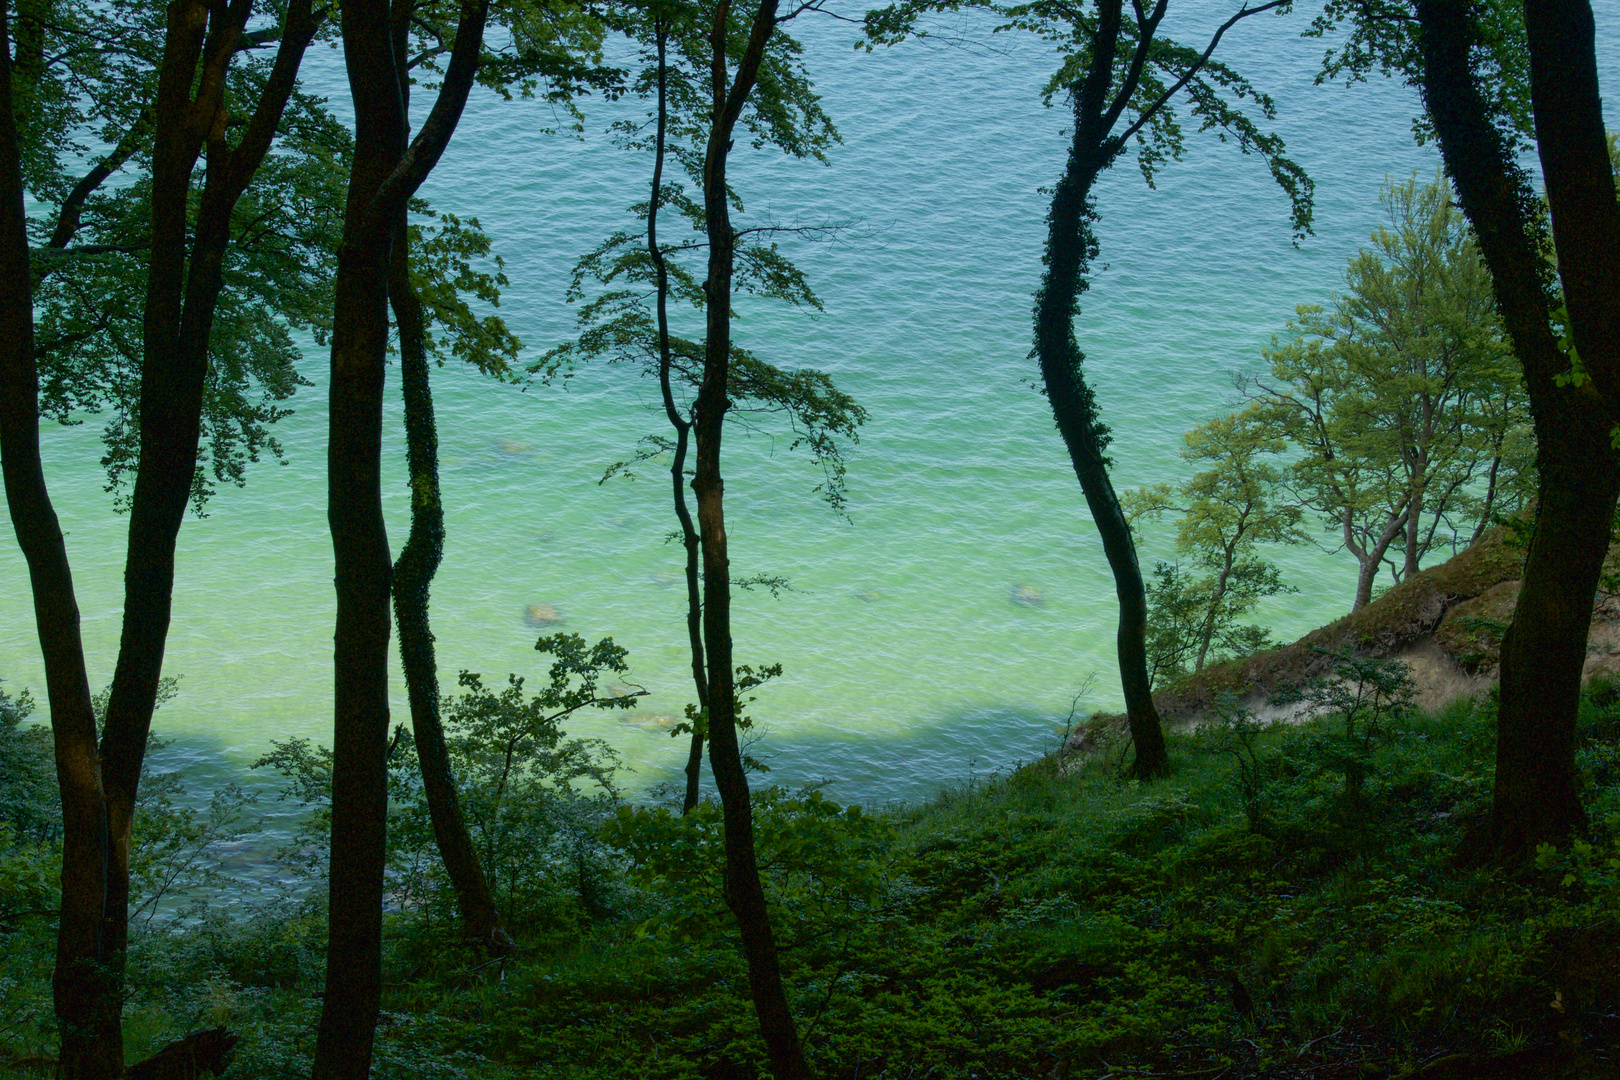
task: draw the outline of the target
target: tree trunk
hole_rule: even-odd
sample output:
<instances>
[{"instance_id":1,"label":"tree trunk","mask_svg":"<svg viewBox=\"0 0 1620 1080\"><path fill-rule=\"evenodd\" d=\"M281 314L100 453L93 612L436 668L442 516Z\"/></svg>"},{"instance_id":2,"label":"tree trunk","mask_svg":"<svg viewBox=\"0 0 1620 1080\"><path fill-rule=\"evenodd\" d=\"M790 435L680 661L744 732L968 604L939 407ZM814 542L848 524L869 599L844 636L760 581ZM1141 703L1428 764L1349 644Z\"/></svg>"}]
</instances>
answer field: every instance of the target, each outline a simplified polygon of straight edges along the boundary
<instances>
[{"instance_id":1,"label":"tree trunk","mask_svg":"<svg viewBox=\"0 0 1620 1080\"><path fill-rule=\"evenodd\" d=\"M412 512L410 535L393 568L392 584L401 663L407 686L413 734L436 843L455 894L467 937L495 957L506 957L514 949L465 823L442 726L434 641L429 618L430 586L442 559L444 527L439 487L436 428L421 302L410 282L406 227L401 220L395 232L389 293L398 331Z\"/></svg>"},{"instance_id":2,"label":"tree trunk","mask_svg":"<svg viewBox=\"0 0 1620 1080\"><path fill-rule=\"evenodd\" d=\"M355 105L356 133L334 295L328 460L329 522L333 539L337 609L334 646L334 713L332 831L329 870L329 928L325 990L313 1068L314 1080L363 1080L369 1073L381 990L381 929L387 805L388 656L391 561L381 505L380 458L392 237L406 203L437 162L456 126L477 66L488 2L464 0L451 57L432 111L409 146L393 47L393 12L387 0L351 0L340 8L346 70Z\"/></svg>"},{"instance_id":3,"label":"tree trunk","mask_svg":"<svg viewBox=\"0 0 1620 1080\"><path fill-rule=\"evenodd\" d=\"M1204 623L1199 632L1199 646L1195 659L1194 672L1202 671L1214 636L1219 606L1223 600L1227 589L1230 574L1235 563L1235 543L1223 553L1223 564L1217 576L1215 587L1212 591Z\"/></svg>"},{"instance_id":4,"label":"tree trunk","mask_svg":"<svg viewBox=\"0 0 1620 1080\"><path fill-rule=\"evenodd\" d=\"M1111 63L1120 28L1120 4L1104 4L1098 27L1096 53L1110 61L1093 65L1074 95L1074 133L1065 171L1053 193L1046 250L1046 275L1035 299L1035 350L1049 401L1101 539L1115 581L1119 610L1116 649L1135 759L1132 772L1143 779L1164 775L1169 766L1159 715L1153 701L1146 655L1146 600L1144 584L1129 526L1108 475L1107 430L1098 418L1095 397L1082 375L1083 356L1072 328L1080 295L1086 289L1085 273L1097 245L1088 223L1095 216L1090 192L1097 177L1119 152L1102 123L1102 104L1113 74Z\"/></svg>"},{"instance_id":5,"label":"tree trunk","mask_svg":"<svg viewBox=\"0 0 1620 1080\"><path fill-rule=\"evenodd\" d=\"M130 846L137 789L157 695L171 613L177 536L193 489L212 327L229 244L231 214L269 150L315 27L308 0L290 6L272 73L236 149L225 144L224 80L249 10L245 2L230 9L223 23L211 22L205 1L171 4L156 101L152 181L152 242L144 313L139 459L130 512L121 643L105 716L101 750L108 808L109 860L104 938L111 980L120 997L127 950ZM206 146L208 166L194 229L187 227L194 164Z\"/></svg>"},{"instance_id":6,"label":"tree trunk","mask_svg":"<svg viewBox=\"0 0 1620 1080\"><path fill-rule=\"evenodd\" d=\"M112 1078L122 1070L122 1046L108 1036L117 1031L117 997L109 992L101 932L106 898L106 811L95 723L80 634L80 619L63 536L44 478L39 450L38 387L23 182L12 90L9 32L5 7L0 4L0 463L12 524L29 569L36 623L45 669L55 760L63 811L62 894L53 985L54 1008L61 1032L59 1075L70 1080Z\"/></svg>"},{"instance_id":7,"label":"tree trunk","mask_svg":"<svg viewBox=\"0 0 1620 1080\"><path fill-rule=\"evenodd\" d=\"M1350 510L1345 511L1345 527L1346 545L1358 559L1358 574L1352 612L1358 611L1371 602L1373 585L1381 568L1386 555L1395 538L1405 530L1410 518L1409 512L1405 510L1388 521L1383 531L1370 547L1358 550L1350 538Z\"/></svg>"},{"instance_id":8,"label":"tree trunk","mask_svg":"<svg viewBox=\"0 0 1620 1080\"><path fill-rule=\"evenodd\" d=\"M429 614L430 586L442 561L444 518L439 483L436 428L422 301L411 283L407 224L403 207L395 226L391 256L389 295L398 333L412 515L409 536L392 570L392 587L401 663L407 687L413 734L435 840L456 898L467 938L494 957L504 958L515 950L463 816L441 720L435 649ZM395 63L402 64L406 55L409 5L401 3L393 13ZM401 67L398 76L404 114L409 117L409 74Z\"/></svg>"},{"instance_id":9,"label":"tree trunk","mask_svg":"<svg viewBox=\"0 0 1620 1080\"><path fill-rule=\"evenodd\" d=\"M1620 255L1620 214L1603 121L1595 56L1595 24L1588 0L1525 0L1525 15L1529 39L1535 124L1560 273L1577 351L1583 366L1607 404L1611 420L1620 420Z\"/></svg>"},{"instance_id":10,"label":"tree trunk","mask_svg":"<svg viewBox=\"0 0 1620 1080\"><path fill-rule=\"evenodd\" d=\"M676 446L671 467L673 505L680 524L685 558L685 579L687 591L687 623L691 664L699 716L693 723L687 761L683 813L690 813L698 805L700 774L708 704L708 693L702 623L702 589L700 575L700 539L685 498L685 469L692 424L681 415L673 397L671 349L667 309L668 277L664 254L656 241L667 128L667 29L660 20L654 25L658 57L658 86L655 157L648 216L648 250L657 275L655 304L658 336L660 388L667 418L676 432Z\"/></svg>"},{"instance_id":11,"label":"tree trunk","mask_svg":"<svg viewBox=\"0 0 1620 1080\"><path fill-rule=\"evenodd\" d=\"M706 324L705 361L695 417L696 459L692 487L696 496L703 562L703 623L708 665L710 763L723 806L726 901L738 922L748 966L750 989L775 1080L807 1080L810 1076L781 979L777 950L756 861L750 795L738 740L730 618L730 574L724 520L720 452L729 376L731 300L735 236L729 216L726 168L733 127L756 80L766 44L774 28L777 0L761 0L734 79L727 90L726 59L729 2L722 0L716 12L710 38L714 111L704 168L705 223L710 247L705 293Z\"/></svg>"},{"instance_id":12,"label":"tree trunk","mask_svg":"<svg viewBox=\"0 0 1620 1080\"><path fill-rule=\"evenodd\" d=\"M1620 478L1608 436L1612 423L1596 385L1559 387L1554 380L1570 366L1548 326L1550 285L1540 250L1538 213L1530 186L1496 127L1468 56L1475 37L1466 0L1418 0L1423 96L1462 207L1474 227L1493 280L1498 305L1524 371L1538 442L1538 509L1513 622L1503 641L1495 785L1488 833L1472 842L1498 861L1517 862L1531 856L1539 843L1560 841L1585 824L1574 760L1577 711L1593 599L1609 541Z\"/></svg>"}]
</instances>

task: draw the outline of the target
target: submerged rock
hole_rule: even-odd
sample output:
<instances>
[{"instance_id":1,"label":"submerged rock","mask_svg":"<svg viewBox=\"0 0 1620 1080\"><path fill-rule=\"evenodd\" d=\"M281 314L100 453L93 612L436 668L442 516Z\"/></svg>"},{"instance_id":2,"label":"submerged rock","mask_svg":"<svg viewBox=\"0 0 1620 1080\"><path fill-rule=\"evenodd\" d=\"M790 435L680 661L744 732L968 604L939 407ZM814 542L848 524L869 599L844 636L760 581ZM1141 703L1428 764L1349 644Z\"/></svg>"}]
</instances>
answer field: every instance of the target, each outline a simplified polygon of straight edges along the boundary
<instances>
[{"instance_id":1,"label":"submerged rock","mask_svg":"<svg viewBox=\"0 0 1620 1080\"><path fill-rule=\"evenodd\" d=\"M541 603L529 604L525 611L523 618L526 625L535 628L540 628L558 625L564 621L560 612L553 605Z\"/></svg>"},{"instance_id":2,"label":"submerged rock","mask_svg":"<svg viewBox=\"0 0 1620 1080\"><path fill-rule=\"evenodd\" d=\"M1011 589L1010 598L1014 603L1032 607L1044 605L1044 592L1032 586L1021 585Z\"/></svg>"}]
</instances>

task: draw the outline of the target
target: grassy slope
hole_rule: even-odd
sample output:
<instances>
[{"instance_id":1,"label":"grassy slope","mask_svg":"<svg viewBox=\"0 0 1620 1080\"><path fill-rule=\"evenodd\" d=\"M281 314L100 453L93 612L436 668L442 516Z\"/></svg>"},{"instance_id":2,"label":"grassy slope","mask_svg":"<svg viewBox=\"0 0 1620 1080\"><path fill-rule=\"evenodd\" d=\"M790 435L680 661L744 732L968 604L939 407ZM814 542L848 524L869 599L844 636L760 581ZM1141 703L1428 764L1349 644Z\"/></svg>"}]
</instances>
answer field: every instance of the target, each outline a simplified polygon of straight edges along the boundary
<instances>
[{"instance_id":1,"label":"grassy slope","mask_svg":"<svg viewBox=\"0 0 1620 1080\"><path fill-rule=\"evenodd\" d=\"M762 808L762 832L801 1030L821 1077L1310 1077L1615 1076L1620 1032L1620 934L1612 834L1620 816L1620 723L1614 701L1588 707L1582 760L1600 847L1582 860L1514 876L1456 867L1450 852L1487 803L1492 722L1486 706L1411 721L1380 743L1362 801L1344 799L1336 729L1328 721L1264 731L1254 749L1261 769L1245 803L1229 736L1215 731L1175 738L1176 775L1151 787L1117 781L1103 758L1069 771L1051 759L880 820L837 811L824 801L778 798ZM577 907L530 925L529 951L504 980L467 969L467 954L443 932L400 917L393 925L378 1077L739 1078L761 1075L744 973L717 891L718 835L712 814L692 825L647 813L622 817L614 833L638 870L592 884L596 915ZM216 925L148 943L132 1025L132 1053L201 1024L229 1023L246 1035L234 1076L304 1075L317 1002L320 919L264 916L251 926ZM14 933L5 966L7 1008L45 1004L48 939ZM13 1028L7 1050L29 1053L31 1040Z\"/></svg>"}]
</instances>

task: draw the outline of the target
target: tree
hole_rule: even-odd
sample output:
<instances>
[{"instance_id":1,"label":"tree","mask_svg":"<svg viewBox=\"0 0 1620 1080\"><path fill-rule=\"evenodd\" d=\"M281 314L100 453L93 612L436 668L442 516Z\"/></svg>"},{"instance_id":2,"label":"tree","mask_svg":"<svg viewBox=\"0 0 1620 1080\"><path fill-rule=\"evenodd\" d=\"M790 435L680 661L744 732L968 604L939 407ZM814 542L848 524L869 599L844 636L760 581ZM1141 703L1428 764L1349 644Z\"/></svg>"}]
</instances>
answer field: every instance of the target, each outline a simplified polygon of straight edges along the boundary
<instances>
[{"instance_id":1,"label":"tree","mask_svg":"<svg viewBox=\"0 0 1620 1080\"><path fill-rule=\"evenodd\" d=\"M709 38L711 115L702 168L703 219L708 241L708 270L704 285L706 326L702 374L693 424L697 460L693 480L703 566L703 625L707 662L709 760L721 798L725 837L725 887L727 904L737 919L748 967L750 989L773 1074L780 1080L806 1080L810 1074L782 982L778 956L756 858L750 793L737 732L737 693L730 624L730 572L719 455L730 391L732 299L737 238L730 220L730 191L725 172L736 125L759 78L762 63L778 21L776 0L762 0L746 27L745 45L734 54L728 44L734 31L730 0L717 0ZM728 60L737 55L734 71Z\"/></svg>"},{"instance_id":2,"label":"tree","mask_svg":"<svg viewBox=\"0 0 1620 1080\"><path fill-rule=\"evenodd\" d=\"M398 335L411 507L411 529L392 571L393 604L423 790L437 847L456 896L467 938L499 958L514 949L465 821L440 714L440 694L429 614L430 587L442 558L444 523L438 466L437 435L430 379L430 356L442 364L447 354L459 356L495 378L514 379L512 365L522 345L497 316L478 317L462 297L467 291L488 304L497 305L505 274L476 271L471 261L489 255L489 242L475 219L466 223L445 214L437 226L410 225L409 211L426 212L426 203L415 200L398 206L389 271L389 298ZM393 20L393 54L407 126L413 69L431 68L452 34L442 20L443 13L425 4L406 3ZM515 59L502 73L518 81L557 67L558 54L537 47L531 35L513 32ZM579 20L557 19L564 46L578 45ZM584 47L593 48L601 36L593 19L584 24ZM565 101L574 84L568 79L558 93ZM556 45L550 34L542 34L546 45ZM424 262L438 273L424 273Z\"/></svg>"},{"instance_id":3,"label":"tree","mask_svg":"<svg viewBox=\"0 0 1620 1080\"><path fill-rule=\"evenodd\" d=\"M326 985L313 1071L316 1080L362 1080L369 1072L381 987L381 929L387 800L388 648L392 565L381 508L380 465L382 392L389 333L388 306L393 242L402 211L449 144L477 72L488 9L488 0L464 0L447 65L431 113L408 144L399 64L393 50L413 12L409 0L353 0L340 10L346 66L356 114L355 144L334 293L328 472L328 515L333 538L337 600L334 659L335 700L329 918Z\"/></svg>"},{"instance_id":4,"label":"tree","mask_svg":"<svg viewBox=\"0 0 1620 1080\"><path fill-rule=\"evenodd\" d=\"M64 817L64 876L55 991L62 1076L113 1077L123 1074L121 1020L130 882L131 833L150 722L159 692L172 589L174 542L187 505L207 495L196 468L217 322L231 266L228 256L241 223L236 211L283 123L299 64L317 25L307 0L293 0L281 24L262 37L280 42L273 64L236 64L251 7L178 0L159 23L138 8L119 33L101 33L95 11L67 4L35 6L4 34L7 54L0 155L8 208L3 226L9 289L16 293L3 315L16 350L2 364L9 406L1 418L8 500L36 593L36 619L44 648ZM144 252L144 302L139 335L139 395L133 412L139 463L130 509L123 636L98 748L95 712L89 701L70 570L39 465L39 411L97 399L39 359L72 351L132 314L115 302L87 320L85 304L47 304L47 331L65 313L82 327L75 336L36 338L33 294L64 258ZM150 145L150 172L135 196L106 200L144 231L137 243L70 247L92 196L109 175ZM98 116L114 122L121 108L127 121L112 151L66 191L62 139ZM36 269L21 201L25 183L59 199L59 212ZM262 419L227 392L225 408L212 411L251 433ZM44 60L48 36L69 42L61 72ZM233 472L229 435L214 463L222 476ZM252 105L230 133L230 100ZM53 393L40 402L40 366L52 379ZM207 152L200 193L193 190L195 164ZM116 439L112 459L114 483L122 467ZM14 70L22 72L22 101L15 94ZM85 38L112 44L84 49ZM223 305L228 338L232 308Z\"/></svg>"},{"instance_id":5,"label":"tree","mask_svg":"<svg viewBox=\"0 0 1620 1080\"><path fill-rule=\"evenodd\" d=\"M1558 306L1548 261L1543 211L1516 156L1529 141L1532 108L1560 101L1570 115L1533 117L1555 171L1586 178L1561 191L1566 243L1589 254L1610 228L1589 194L1603 187L1590 176L1590 136L1602 137L1601 118L1591 107L1596 85L1589 11L1582 20L1578 3L1559 8L1526 5L1538 30L1528 38L1517 7L1452 0L1385 1L1374 5L1329 3L1317 25L1323 28L1350 21L1351 34L1323 74L1359 78L1374 70L1403 77L1422 94L1427 126L1440 145L1444 167L1490 271L1497 307L1523 372L1537 439L1537 508L1514 618L1502 643L1496 767L1490 823L1470 844L1493 859L1511 863L1526 860L1540 843L1560 841L1586 822L1574 760L1579 692L1594 596L1609 545L1620 476L1611 434L1615 418L1610 392L1620 374L1612 344L1597 344L1590 357L1577 346L1578 369L1560 345L1552 318ZM1592 333L1607 277L1600 264L1613 256L1611 247L1592 260L1575 254L1577 293L1594 300L1583 335ZM1525 103L1523 69L1533 38L1541 57L1544 97ZM1548 48L1568 49L1554 61L1571 69L1547 82ZM1568 229L1591 228L1590 240L1573 240Z\"/></svg>"},{"instance_id":6,"label":"tree","mask_svg":"<svg viewBox=\"0 0 1620 1080\"><path fill-rule=\"evenodd\" d=\"M1136 141L1139 167L1150 184L1159 165L1181 155L1185 139L1172 102L1185 91L1190 113L1246 153L1259 152L1292 202L1296 233L1309 228L1312 185L1301 169L1284 156L1281 137L1263 131L1236 106L1248 99L1269 119L1275 107L1240 75L1211 57L1225 32L1246 17L1286 7L1284 0L1242 7L1219 27L1202 53L1157 35L1169 0L1159 0L1151 9L1133 0L1133 18L1125 18L1122 0L1100 0L1092 7L1077 7L1062 0L1040 0L998 8L1014 26L1034 32L1064 48L1064 64L1047 84L1045 97L1068 96L1073 108L1073 125L1066 169L1052 192L1042 283L1035 296L1033 357L1038 361L1046 393L1113 571L1120 608L1117 649L1137 777L1150 778L1166 772L1168 760L1146 662L1146 594L1129 526L1109 476L1109 430L1101 420L1095 394L1085 380L1074 322L1098 245L1091 223L1097 219L1093 190L1098 177Z\"/></svg>"},{"instance_id":7,"label":"tree","mask_svg":"<svg viewBox=\"0 0 1620 1080\"><path fill-rule=\"evenodd\" d=\"M685 195L686 183L702 184L703 144L708 135L702 86L708 65L706 21L700 8L660 4L644 20L626 19L624 32L642 41L647 65L632 84L655 99L650 123L622 120L616 127L620 141L630 149L652 151L650 199L632 209L646 222L644 234L616 233L577 263L568 298L584 300L587 277L605 289L580 308L581 337L551 351L533 367L549 374L579 360L603 357L632 364L657 377L663 410L675 437L646 437L632 460L615 463L606 474L630 476L635 465L668 455L674 509L685 554L688 634L697 704L693 714L671 734L690 734L684 802L687 813L697 806L709 700L702 630L700 538L685 495L696 392L703 376L704 343L671 332L670 301L702 311L706 300L701 284L679 258L708 247L695 239L673 244L658 240L660 213L668 207L696 233L703 229L702 208ZM824 476L816 490L841 514L846 496L841 440L855 441L867 414L824 373L811 369L786 371L733 344L728 375L731 417L784 416L792 433L791 449L807 446ZM822 110L788 36L775 34L762 59L758 83L738 120L759 145L771 145L794 157L825 161L825 151L839 136ZM800 271L779 249L774 237L782 233L817 236L828 229L762 226L736 229L737 286L753 294L820 311L822 304ZM780 579L758 576L732 580L745 588L760 583L776 590ZM686 178L665 180L665 165L671 158ZM743 203L734 190L728 196L740 212Z\"/></svg>"},{"instance_id":8,"label":"tree","mask_svg":"<svg viewBox=\"0 0 1620 1080\"><path fill-rule=\"evenodd\" d=\"M1183 460L1209 466L1175 489L1166 483L1125 493L1121 502L1131 524L1172 511L1179 513L1176 553L1189 559L1203 575L1193 580L1176 565L1160 563L1155 568L1156 583L1147 587L1149 611L1147 653L1153 683L1203 668L1210 662L1264 649L1268 630L1239 622L1265 597L1293 590L1284 584L1276 567L1258 554L1262 544L1298 542L1301 508L1282 499L1283 470L1270 460L1283 452L1286 444L1258 423L1253 406L1243 412L1212 420L1187 433Z\"/></svg>"},{"instance_id":9,"label":"tree","mask_svg":"<svg viewBox=\"0 0 1620 1080\"><path fill-rule=\"evenodd\" d=\"M1460 535L1476 536L1494 513L1514 511L1525 496L1522 474L1528 422L1522 387L1495 315L1489 277L1465 221L1440 180L1419 188L1415 178L1380 191L1390 224L1372 233L1373 245L1349 261L1345 293L1334 298L1332 310L1302 305L1292 340L1266 351L1271 373L1246 381L1245 392L1256 404L1256 420L1301 452L1290 470L1293 490L1359 563L1352 611L1369 603L1375 579L1387 563L1396 583L1414 574L1436 543Z\"/></svg>"}]
</instances>

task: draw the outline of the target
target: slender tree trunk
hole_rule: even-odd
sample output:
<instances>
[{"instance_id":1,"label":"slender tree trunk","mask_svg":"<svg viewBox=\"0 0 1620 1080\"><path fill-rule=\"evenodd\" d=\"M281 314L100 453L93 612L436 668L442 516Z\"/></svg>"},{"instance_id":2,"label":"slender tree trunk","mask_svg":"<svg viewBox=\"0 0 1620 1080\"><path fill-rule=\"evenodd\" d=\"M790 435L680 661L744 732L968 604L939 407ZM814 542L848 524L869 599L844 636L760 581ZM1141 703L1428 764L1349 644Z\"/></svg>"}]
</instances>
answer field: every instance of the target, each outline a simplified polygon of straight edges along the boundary
<instances>
[{"instance_id":1,"label":"slender tree trunk","mask_svg":"<svg viewBox=\"0 0 1620 1080\"><path fill-rule=\"evenodd\" d=\"M1095 216L1090 192L1098 175L1119 152L1103 121L1102 106L1113 75L1113 52L1120 33L1120 3L1102 4L1096 38L1096 53L1109 59L1093 65L1074 93L1074 131L1066 168L1053 193L1045 258L1047 270L1035 302L1035 355L1040 364L1047 396L1114 574L1119 610L1116 649L1135 759L1132 772L1143 779L1166 773L1168 757L1146 659L1147 596L1130 529L1108 475L1107 430L1098 417L1094 395L1081 373L1084 357L1075 338L1073 324L1096 242L1088 224Z\"/></svg>"},{"instance_id":2,"label":"slender tree trunk","mask_svg":"<svg viewBox=\"0 0 1620 1080\"><path fill-rule=\"evenodd\" d=\"M37 629L44 661L56 767L63 809L62 894L53 985L54 1010L61 1030L59 1075L70 1080L112 1078L122 1069L122 1047L104 1037L109 1025L103 1012L116 998L109 993L101 934L106 900L106 811L95 723L80 634L80 620L64 538L47 489L39 451L38 388L23 182L12 90L10 30L4 5L0 5L0 461L11 520L29 570Z\"/></svg>"},{"instance_id":3,"label":"slender tree trunk","mask_svg":"<svg viewBox=\"0 0 1620 1080\"><path fill-rule=\"evenodd\" d=\"M1415 576L1420 570L1421 541L1421 517L1424 507L1424 498L1423 481L1419 480L1414 486L1412 497L1406 516L1402 574L1402 581Z\"/></svg>"},{"instance_id":4,"label":"slender tree trunk","mask_svg":"<svg viewBox=\"0 0 1620 1080\"><path fill-rule=\"evenodd\" d=\"M1195 672L1203 670L1214 635L1219 607L1226 593L1230 574L1235 562L1235 552L1229 548L1224 554L1224 561L1211 594L1208 610L1199 634L1199 647L1196 655L1194 668Z\"/></svg>"},{"instance_id":5,"label":"slender tree trunk","mask_svg":"<svg viewBox=\"0 0 1620 1080\"><path fill-rule=\"evenodd\" d=\"M402 207L395 227L391 257L389 295L398 333L412 515L409 536L392 570L394 611L399 633L399 655L407 687L413 734L436 843L454 892L467 937L494 957L507 957L514 948L463 816L442 724L434 642L429 615L430 586L441 563L445 531L438 470L438 447L423 306L411 281L406 214ZM398 3L392 13L395 63L403 65L412 4ZM409 108L409 74L401 67L398 83L406 116Z\"/></svg>"},{"instance_id":6,"label":"slender tree trunk","mask_svg":"<svg viewBox=\"0 0 1620 1080\"><path fill-rule=\"evenodd\" d=\"M159 120L153 154L153 244L147 281L140 421L141 448L128 542L124 631L99 752L101 805L93 809L94 824L70 820L84 815L91 790L80 775L63 786L68 829L63 910L100 912L92 979L68 976L76 988L62 1014L64 1075L108 1077L122 1075L121 1008L127 928L129 842L136 789L159 680L172 591L174 542L192 487L208 347L233 208L267 151L314 28L307 0L292 4L271 75L235 150L224 143L223 84L248 8L246 0L217 6L180 0L169 6L154 114ZM83 200L133 149L129 137L71 192L51 241L59 246L70 238ZM208 171L195 226L187 237L191 171L205 142L209 150ZM80 928L65 915L61 957L69 967L87 967ZM79 869L91 837L100 869L91 875ZM93 718L87 722L92 758L97 752ZM67 590L71 602L70 577L46 587ZM46 646L47 670L61 663ZM82 655L76 662L75 682L84 679ZM37 419L31 440L37 460Z\"/></svg>"},{"instance_id":7,"label":"slender tree trunk","mask_svg":"<svg viewBox=\"0 0 1620 1080\"><path fill-rule=\"evenodd\" d=\"M1608 546L1620 476L1608 435L1612 422L1596 385L1558 387L1554 379L1570 366L1548 325L1550 284L1540 250L1538 216L1530 186L1496 127L1468 56L1476 37L1467 0L1417 0L1422 63L1421 90L1461 205L1473 226L1492 277L1498 305L1524 371L1538 442L1539 497L1537 514L1513 622L1503 640L1496 771L1490 827L1482 845L1497 860L1515 863L1531 855L1539 843L1560 841L1585 824L1574 760L1577 711L1593 598ZM1561 136L1550 130L1542 139L1556 145Z\"/></svg>"},{"instance_id":8,"label":"slender tree trunk","mask_svg":"<svg viewBox=\"0 0 1620 1080\"><path fill-rule=\"evenodd\" d=\"M356 134L334 297L328 464L328 517L333 539L337 609L334 643L334 725L332 818L326 984L313 1068L314 1080L364 1080L369 1071L381 994L381 928L387 807L388 659L391 562L381 505L380 458L392 238L406 203L443 153L459 118L476 71L488 0L464 0L452 53L433 110L408 146L394 48L389 0L350 0L340 8L346 69L355 106Z\"/></svg>"},{"instance_id":9,"label":"slender tree trunk","mask_svg":"<svg viewBox=\"0 0 1620 1080\"><path fill-rule=\"evenodd\" d=\"M648 217L648 250L656 275L656 314L658 335L660 388L667 418L676 432L676 445L671 466L673 506L680 524L685 558L685 578L687 593L687 623L692 671L699 713L692 730L687 760L683 813L690 813L698 804L701 765L708 705L708 693L702 623L702 588L700 574L700 537L687 505L685 471L692 424L681 414L673 396L671 349L667 309L668 277L664 254L657 241L657 219L660 205L667 125L667 28L660 19L654 26L658 59L658 86L655 157Z\"/></svg>"},{"instance_id":10,"label":"slender tree trunk","mask_svg":"<svg viewBox=\"0 0 1620 1080\"><path fill-rule=\"evenodd\" d=\"M726 167L733 128L755 83L769 36L774 29L777 0L761 0L729 91L726 64L729 1L722 0L717 9L710 38L714 111L704 168L705 223L710 246L707 278L705 364L695 412L696 458L692 487L696 496L703 562L703 619L708 665L710 763L722 801L726 855L725 892L727 903L737 920L748 965L750 989L775 1080L807 1080L810 1076L781 978L778 955L756 859L749 788L739 746L730 619L730 581L720 461L724 414L728 407L731 301L735 236L729 215Z\"/></svg>"},{"instance_id":11,"label":"slender tree trunk","mask_svg":"<svg viewBox=\"0 0 1620 1080\"><path fill-rule=\"evenodd\" d=\"M410 282L406 227L402 220L395 232L389 295L398 330L412 513L410 535L393 568L392 584L401 663L407 686L413 733L436 843L454 891L467 937L495 957L508 956L514 949L464 819L442 725L434 643L429 617L430 586L442 558L444 528L439 486L436 429L421 301Z\"/></svg>"}]
</instances>

